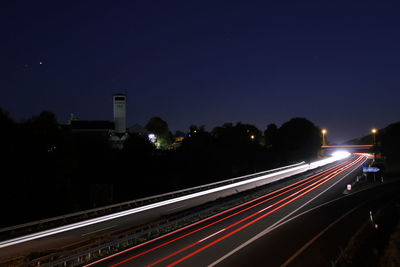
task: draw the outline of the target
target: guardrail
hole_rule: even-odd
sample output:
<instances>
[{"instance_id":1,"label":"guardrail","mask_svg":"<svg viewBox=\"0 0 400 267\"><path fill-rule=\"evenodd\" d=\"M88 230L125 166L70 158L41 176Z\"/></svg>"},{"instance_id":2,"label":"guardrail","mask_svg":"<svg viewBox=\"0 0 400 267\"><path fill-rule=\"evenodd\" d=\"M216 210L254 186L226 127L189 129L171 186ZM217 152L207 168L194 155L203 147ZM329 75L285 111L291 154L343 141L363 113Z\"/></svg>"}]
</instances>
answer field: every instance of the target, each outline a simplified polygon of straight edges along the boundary
<instances>
[{"instance_id":1,"label":"guardrail","mask_svg":"<svg viewBox=\"0 0 400 267\"><path fill-rule=\"evenodd\" d=\"M139 207L148 204L182 196L197 192L230 184L275 172L305 164L305 161L298 163L273 169L229 179L212 183L175 191L139 199L124 202L101 207L78 212L68 214L50 218L12 226L0 229L0 235L9 232L22 231L23 229L37 227L46 228L45 224L54 224L58 223L58 225L67 224L69 220L75 219L76 222L79 219L83 220L127 209L134 207Z\"/></svg>"},{"instance_id":2,"label":"guardrail","mask_svg":"<svg viewBox=\"0 0 400 267\"><path fill-rule=\"evenodd\" d=\"M139 244L138 240L145 236L149 238L155 234L159 234L164 229L173 228L177 228L186 220L191 220L196 217L201 218L200 214L194 214L184 215L183 217L168 219L163 223L154 223L152 227L146 227L146 229L114 240L78 251L72 252L69 254L50 263L44 264L43 266L55 267L70 266L81 266L98 259ZM268 182L264 181L263 184L267 184L290 177L297 174L303 174L308 170L314 170L321 167L326 168L336 160L327 159L301 166L303 163L292 166L291 167L299 166L299 168L284 174L280 174L275 177L269 177ZM243 184L238 187L245 186L239 191L244 191L250 188L254 188L254 184L250 185ZM209 207L199 213L206 213L210 210L215 209L215 207ZM228 191L226 195L230 194ZM240 182L237 179L236 182Z\"/></svg>"},{"instance_id":3,"label":"guardrail","mask_svg":"<svg viewBox=\"0 0 400 267\"><path fill-rule=\"evenodd\" d=\"M183 211L209 202L215 200L264 185L268 184L300 174L329 164L341 159L339 158L332 157L308 164L302 162L288 166L253 174L243 176L214 183L168 193L148 198L145 199L149 200L152 199L154 203L123 211L116 212L96 218L90 219L60 227L2 242L0 242L0 247L19 243L70 230L94 224L108 220L116 219L125 216L140 212L140 216L130 216L129 223L133 225L139 221L143 224L146 219L149 226L158 218L167 214L166 211L172 207L174 211ZM118 206L127 203L131 203L136 201L132 201L100 208L102 209ZM115 249L114 241L109 243L108 249ZM165 197L166 200L160 201L160 196ZM57 259L50 256L50 262ZM180 208L183 201L185 203L184 208ZM89 257L94 250L90 248ZM115 240L118 244L121 240ZM78 254L82 255L82 249ZM63 261L64 266L67 261ZM71 256L75 258L76 254ZM104 245L99 246L104 248ZM183 195L177 196L179 194Z\"/></svg>"},{"instance_id":4,"label":"guardrail","mask_svg":"<svg viewBox=\"0 0 400 267\"><path fill-rule=\"evenodd\" d=\"M210 207L198 213L185 215L175 218L169 219L161 223L154 223L154 226L152 225L132 234L98 245L72 252L69 255L51 262L52 263L47 263L37 260L35 265L39 266L40 265L44 267L53 267L76 266L81 266L99 258L109 255L110 253L114 253L122 249L138 244L138 240L145 238L148 239L155 235L158 235L162 232L166 231L162 229L177 229L185 225L185 222L203 218L201 214L208 214L208 212L215 209L215 207ZM46 260L45 256L42 260Z\"/></svg>"}]
</instances>

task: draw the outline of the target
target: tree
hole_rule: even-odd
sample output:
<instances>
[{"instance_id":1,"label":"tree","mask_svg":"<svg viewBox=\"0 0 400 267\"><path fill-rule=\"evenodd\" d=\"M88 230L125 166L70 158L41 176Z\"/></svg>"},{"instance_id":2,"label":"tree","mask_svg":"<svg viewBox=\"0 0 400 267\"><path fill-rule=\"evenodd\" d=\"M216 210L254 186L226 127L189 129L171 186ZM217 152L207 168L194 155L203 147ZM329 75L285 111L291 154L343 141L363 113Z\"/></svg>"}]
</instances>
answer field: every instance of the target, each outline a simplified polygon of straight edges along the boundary
<instances>
[{"instance_id":1,"label":"tree","mask_svg":"<svg viewBox=\"0 0 400 267\"><path fill-rule=\"evenodd\" d=\"M192 134L194 134L198 132L205 132L205 126L203 125L199 126L192 124L194 125L190 125L189 128L189 132Z\"/></svg>"},{"instance_id":2,"label":"tree","mask_svg":"<svg viewBox=\"0 0 400 267\"><path fill-rule=\"evenodd\" d=\"M247 143L254 142L258 143L259 138L261 137L261 133L259 129L253 125L249 124L245 124L238 122L234 127L232 123L226 123L221 126L216 127L212 130L212 134L216 139L221 141L221 142L229 144L234 146L241 143Z\"/></svg>"},{"instance_id":3,"label":"tree","mask_svg":"<svg viewBox=\"0 0 400 267\"><path fill-rule=\"evenodd\" d=\"M391 124L384 129L382 134L381 135L381 141L382 151L383 155L387 157L388 163L392 164L400 162L400 122L392 124Z\"/></svg>"},{"instance_id":4,"label":"tree","mask_svg":"<svg viewBox=\"0 0 400 267\"><path fill-rule=\"evenodd\" d=\"M264 131L265 145L270 148L275 147L276 145L278 134L278 129L277 125L272 123L268 125L266 130Z\"/></svg>"},{"instance_id":5,"label":"tree","mask_svg":"<svg viewBox=\"0 0 400 267\"><path fill-rule=\"evenodd\" d=\"M255 171L257 165L262 165L261 161L265 159L264 148L260 145L261 137L262 139L261 131L253 125L238 122L235 126L231 123L226 123L221 126L216 127L211 131L215 142L215 153L219 156L215 158L220 162L220 166L225 166L225 168L230 170L229 175L238 175Z\"/></svg>"},{"instance_id":6,"label":"tree","mask_svg":"<svg viewBox=\"0 0 400 267\"><path fill-rule=\"evenodd\" d=\"M281 155L287 160L291 161L308 160L317 157L318 152L320 149L321 143L320 132L319 128L315 126L312 122L304 118L294 118L289 121L285 123L279 128L278 133L278 137L277 141L279 150Z\"/></svg>"},{"instance_id":7,"label":"tree","mask_svg":"<svg viewBox=\"0 0 400 267\"><path fill-rule=\"evenodd\" d=\"M146 125L145 128L152 133L156 135L157 139L156 144L157 148L164 149L168 149L172 143L173 141L172 135L169 130L168 123L163 120L159 117L152 117Z\"/></svg>"},{"instance_id":8,"label":"tree","mask_svg":"<svg viewBox=\"0 0 400 267\"><path fill-rule=\"evenodd\" d=\"M53 149L58 146L61 136L61 131L58 124L57 119L54 113L47 111L42 111L39 116L35 116L28 120L24 123L22 125L24 129L32 134L33 141L37 148L46 153L49 149Z\"/></svg>"},{"instance_id":9,"label":"tree","mask_svg":"<svg viewBox=\"0 0 400 267\"><path fill-rule=\"evenodd\" d=\"M12 148L13 133L15 130L15 125L8 112L5 111L0 108L0 146L1 152L5 155L10 152L11 146Z\"/></svg>"},{"instance_id":10,"label":"tree","mask_svg":"<svg viewBox=\"0 0 400 267\"><path fill-rule=\"evenodd\" d=\"M148 138L135 133L131 133L133 134L129 134L127 139L125 142L123 150L124 153L128 153L130 156L131 158L131 154L139 155L143 157L147 157L150 156L154 149L154 147L148 139Z\"/></svg>"},{"instance_id":11,"label":"tree","mask_svg":"<svg viewBox=\"0 0 400 267\"><path fill-rule=\"evenodd\" d=\"M4 126L5 127L12 125L14 123L10 116L8 112L4 111L1 107L0 110L0 126L2 130Z\"/></svg>"},{"instance_id":12,"label":"tree","mask_svg":"<svg viewBox=\"0 0 400 267\"><path fill-rule=\"evenodd\" d=\"M179 130L177 130L174 135L174 137L185 137L185 133Z\"/></svg>"},{"instance_id":13,"label":"tree","mask_svg":"<svg viewBox=\"0 0 400 267\"><path fill-rule=\"evenodd\" d=\"M3 191L1 195L9 194L10 191L4 190L10 188L9 184L19 179L14 179L19 177L13 177L13 179L8 178L5 174L10 173L14 173L14 170L21 168L17 164L19 161L16 156L15 149L16 140L15 133L16 128L14 122L11 118L8 112L5 111L0 108L0 159L2 167L1 171L3 174L3 179L1 179ZM0 196L0 201L4 203L1 198Z\"/></svg>"}]
</instances>

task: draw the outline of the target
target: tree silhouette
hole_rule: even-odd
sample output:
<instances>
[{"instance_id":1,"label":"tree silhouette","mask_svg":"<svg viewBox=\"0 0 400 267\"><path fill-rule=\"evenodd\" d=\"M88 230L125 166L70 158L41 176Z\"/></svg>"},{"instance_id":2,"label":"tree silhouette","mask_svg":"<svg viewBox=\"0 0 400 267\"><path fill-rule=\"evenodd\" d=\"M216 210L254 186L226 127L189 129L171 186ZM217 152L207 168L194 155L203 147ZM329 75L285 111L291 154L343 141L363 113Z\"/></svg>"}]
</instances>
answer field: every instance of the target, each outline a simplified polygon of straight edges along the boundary
<instances>
[{"instance_id":1,"label":"tree silhouette","mask_svg":"<svg viewBox=\"0 0 400 267\"><path fill-rule=\"evenodd\" d=\"M173 142L172 135L169 130L168 123L163 120L159 117L152 117L147 124L146 123L145 129L152 133L153 133L157 136L156 146L161 149L168 149L172 143Z\"/></svg>"},{"instance_id":2,"label":"tree silhouette","mask_svg":"<svg viewBox=\"0 0 400 267\"><path fill-rule=\"evenodd\" d=\"M14 134L15 128L15 124L14 122L11 118L8 112L5 111L0 108L0 153L1 153L5 156L7 155L6 154L11 152L13 145Z\"/></svg>"},{"instance_id":3,"label":"tree silhouette","mask_svg":"<svg viewBox=\"0 0 400 267\"><path fill-rule=\"evenodd\" d=\"M278 144L276 144L278 136L278 128L275 123L274 125L273 123L268 125L266 130L264 131L265 145L269 148L273 148Z\"/></svg>"},{"instance_id":4,"label":"tree silhouette","mask_svg":"<svg viewBox=\"0 0 400 267\"><path fill-rule=\"evenodd\" d=\"M168 149L173 140L167 123L159 117L152 117L144 128L158 136L157 151L146 135L130 134L121 151L113 149L106 133L71 131L68 126L60 126L54 114L47 111L18 124L12 120L7 112L0 109L0 143L3 173L12 173L12 177L1 175L3 189L0 198L0 203L8 203L12 201L13 205L3 205L2 209L7 214L22 208L27 211L17 216L6 216L9 220L0 223L19 223L89 208L99 205L106 205L113 201L120 202L216 181L280 166L290 161L297 161L311 158L316 156L321 141L319 129L310 121L300 118L293 119L278 128L275 124L269 124L264 134L254 125L243 123L226 123L207 132L204 126L191 125L187 134L178 131L175 136L184 138L180 146L175 149ZM397 142L399 134L396 127L390 127L386 139L382 139L386 154L391 158L399 158ZM17 194L21 205L14 201Z\"/></svg>"},{"instance_id":5,"label":"tree silhouette","mask_svg":"<svg viewBox=\"0 0 400 267\"><path fill-rule=\"evenodd\" d=\"M304 118L294 118L289 121L285 123L279 128L278 135L278 148L281 154L286 160L293 161L297 161L305 159L309 160L310 159L317 157L318 151L320 150L321 142L320 133L319 128L315 126L312 122Z\"/></svg>"},{"instance_id":6,"label":"tree silhouette","mask_svg":"<svg viewBox=\"0 0 400 267\"><path fill-rule=\"evenodd\" d=\"M382 154L386 156L389 163L392 164L397 163L395 164L400 163L400 122L392 124L391 124L384 129L383 132L380 137L381 141Z\"/></svg>"}]
</instances>

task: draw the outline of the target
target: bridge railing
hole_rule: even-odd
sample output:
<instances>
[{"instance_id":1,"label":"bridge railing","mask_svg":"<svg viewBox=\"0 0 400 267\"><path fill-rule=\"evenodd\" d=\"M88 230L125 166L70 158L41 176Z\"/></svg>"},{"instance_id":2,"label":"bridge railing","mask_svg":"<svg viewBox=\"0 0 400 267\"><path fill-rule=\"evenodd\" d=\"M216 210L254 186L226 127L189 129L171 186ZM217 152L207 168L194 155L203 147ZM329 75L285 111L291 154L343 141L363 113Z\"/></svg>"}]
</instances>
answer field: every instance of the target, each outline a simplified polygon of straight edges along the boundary
<instances>
[{"instance_id":1,"label":"bridge railing","mask_svg":"<svg viewBox=\"0 0 400 267\"><path fill-rule=\"evenodd\" d=\"M356 148L362 149L366 149L374 147L376 145L370 144L366 144L364 145L324 145L320 147L323 148L333 148L331 149L336 148L353 148L358 149Z\"/></svg>"}]
</instances>

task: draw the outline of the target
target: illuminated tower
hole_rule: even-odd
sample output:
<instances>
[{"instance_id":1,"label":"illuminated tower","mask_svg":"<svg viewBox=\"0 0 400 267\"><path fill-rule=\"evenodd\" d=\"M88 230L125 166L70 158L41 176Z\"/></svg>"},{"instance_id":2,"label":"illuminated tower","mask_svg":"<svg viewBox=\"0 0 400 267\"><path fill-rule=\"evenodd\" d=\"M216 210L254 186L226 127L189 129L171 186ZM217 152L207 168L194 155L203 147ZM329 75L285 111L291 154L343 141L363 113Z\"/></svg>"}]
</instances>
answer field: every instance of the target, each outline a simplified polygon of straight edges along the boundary
<instances>
[{"instance_id":1,"label":"illuminated tower","mask_svg":"<svg viewBox=\"0 0 400 267\"><path fill-rule=\"evenodd\" d=\"M120 134L125 134L126 132L126 95L124 94L115 94L114 96L113 94L114 112L114 116L115 132L117 135Z\"/></svg>"}]
</instances>

